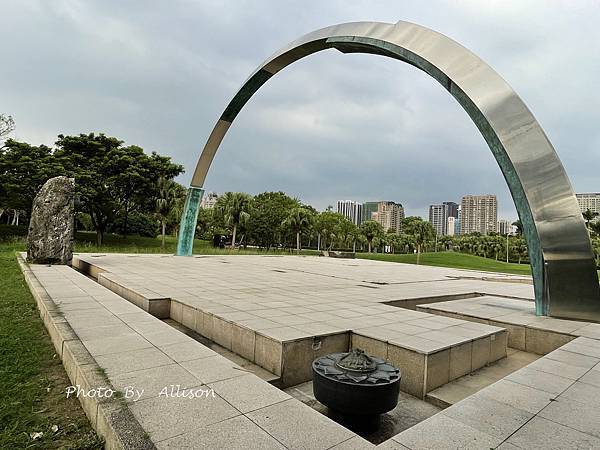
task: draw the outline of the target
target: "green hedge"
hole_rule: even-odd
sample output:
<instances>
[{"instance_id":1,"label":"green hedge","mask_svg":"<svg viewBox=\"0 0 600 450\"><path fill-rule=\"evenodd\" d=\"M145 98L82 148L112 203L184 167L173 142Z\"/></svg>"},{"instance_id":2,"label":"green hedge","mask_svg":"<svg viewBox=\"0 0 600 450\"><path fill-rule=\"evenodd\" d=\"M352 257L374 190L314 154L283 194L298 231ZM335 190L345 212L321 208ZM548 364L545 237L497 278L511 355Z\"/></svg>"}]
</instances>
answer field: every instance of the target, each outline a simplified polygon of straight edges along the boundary
<instances>
[{"instance_id":1,"label":"green hedge","mask_svg":"<svg viewBox=\"0 0 600 450\"><path fill-rule=\"evenodd\" d=\"M28 225L20 225L16 226L14 225L0 224L0 241L8 241L12 240L16 238L23 237L27 236L28 229Z\"/></svg>"}]
</instances>

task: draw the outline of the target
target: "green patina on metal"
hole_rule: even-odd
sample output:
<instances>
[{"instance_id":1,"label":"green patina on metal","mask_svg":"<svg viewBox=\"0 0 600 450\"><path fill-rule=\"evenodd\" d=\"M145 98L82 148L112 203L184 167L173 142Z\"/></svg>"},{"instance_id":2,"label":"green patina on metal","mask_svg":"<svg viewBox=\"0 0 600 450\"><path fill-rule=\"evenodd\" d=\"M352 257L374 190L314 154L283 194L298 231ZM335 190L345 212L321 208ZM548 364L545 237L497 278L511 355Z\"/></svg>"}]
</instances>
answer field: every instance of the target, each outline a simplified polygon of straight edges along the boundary
<instances>
[{"instance_id":1,"label":"green patina on metal","mask_svg":"<svg viewBox=\"0 0 600 450\"><path fill-rule=\"evenodd\" d=\"M181 220L176 255L181 256L192 256L193 244L200 204L204 191L204 189L196 187L188 187L184 209Z\"/></svg>"},{"instance_id":2,"label":"green patina on metal","mask_svg":"<svg viewBox=\"0 0 600 450\"><path fill-rule=\"evenodd\" d=\"M267 81L274 75L264 69L260 69L245 83L243 87L230 102L223 113L220 119L225 121L232 122L243 107L256 91Z\"/></svg>"},{"instance_id":3,"label":"green patina on metal","mask_svg":"<svg viewBox=\"0 0 600 450\"><path fill-rule=\"evenodd\" d=\"M536 310L536 315L547 315L549 306L544 295L544 265L540 242L533 216L522 185L514 167L502 143L485 117L468 96L445 75L441 70L421 57L403 48L387 42L371 38L346 36L342 37L328 38L327 43L341 51L347 53L359 52L363 53L368 49L368 53L379 54L403 61L423 71L439 82L458 102L472 119L487 143L499 166L508 185L523 227L523 231L527 242L534 283Z\"/></svg>"}]
</instances>

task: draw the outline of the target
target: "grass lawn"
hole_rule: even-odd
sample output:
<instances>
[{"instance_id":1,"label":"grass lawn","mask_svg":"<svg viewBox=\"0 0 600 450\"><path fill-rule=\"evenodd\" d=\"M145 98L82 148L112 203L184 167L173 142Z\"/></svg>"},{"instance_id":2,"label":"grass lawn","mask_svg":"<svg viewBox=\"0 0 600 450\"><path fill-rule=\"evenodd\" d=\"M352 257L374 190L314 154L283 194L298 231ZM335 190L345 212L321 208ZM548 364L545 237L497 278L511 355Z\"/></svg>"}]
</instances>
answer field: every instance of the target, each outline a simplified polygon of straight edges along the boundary
<instances>
[{"instance_id":1,"label":"grass lawn","mask_svg":"<svg viewBox=\"0 0 600 450\"><path fill-rule=\"evenodd\" d=\"M476 270L492 272L498 272L523 275L530 275L531 273L529 264L524 264L508 263L478 256L453 252L439 252L435 253L422 253L420 256L420 264L424 265ZM416 254L378 254L360 253L356 255L359 258L402 263L416 264Z\"/></svg>"},{"instance_id":2,"label":"grass lawn","mask_svg":"<svg viewBox=\"0 0 600 450\"><path fill-rule=\"evenodd\" d=\"M161 245L162 243L160 236L156 238L135 236L121 236L109 234L105 235L103 245L99 247L96 243L96 234L92 232L77 232L75 242L75 252L104 252L127 253L160 253L175 254L178 239L173 236L166 236L164 250ZM193 254L221 254L225 255L230 254L279 254L283 255L296 254L295 250L285 249L271 249L267 251L263 249L248 248L228 249L222 249L213 247L211 242L197 239L194 239ZM307 255L317 255L321 252L314 250L302 250L300 254Z\"/></svg>"},{"instance_id":3,"label":"grass lawn","mask_svg":"<svg viewBox=\"0 0 600 450\"><path fill-rule=\"evenodd\" d=\"M24 250L24 243L0 243L0 449L42 448L47 449L101 449L103 445L91 427L77 399L73 397L67 400L64 389L71 384L57 355L39 315L35 302L29 291L16 261L15 252ZM33 441L29 433L44 432L40 439ZM59 426L56 433L51 430L53 425Z\"/></svg>"}]
</instances>

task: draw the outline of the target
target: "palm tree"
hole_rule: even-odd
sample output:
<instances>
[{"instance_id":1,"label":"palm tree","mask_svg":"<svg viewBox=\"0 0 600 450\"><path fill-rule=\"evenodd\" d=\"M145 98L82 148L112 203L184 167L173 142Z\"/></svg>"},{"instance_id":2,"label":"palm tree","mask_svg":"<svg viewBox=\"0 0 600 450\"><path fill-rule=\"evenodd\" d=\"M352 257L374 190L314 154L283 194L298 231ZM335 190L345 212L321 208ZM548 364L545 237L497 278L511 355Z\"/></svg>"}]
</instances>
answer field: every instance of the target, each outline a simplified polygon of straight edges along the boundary
<instances>
[{"instance_id":1,"label":"palm tree","mask_svg":"<svg viewBox=\"0 0 600 450\"><path fill-rule=\"evenodd\" d=\"M417 250L417 264L420 264L420 255L426 243L435 237L436 233L431 223L424 221L418 217L409 217L404 220L403 228L414 243Z\"/></svg>"},{"instance_id":2,"label":"palm tree","mask_svg":"<svg viewBox=\"0 0 600 450\"><path fill-rule=\"evenodd\" d=\"M178 236L180 224L180 220L183 213L186 199L186 189L178 183L174 183L173 203L169 217L169 221L173 224L174 228L175 235L176 239Z\"/></svg>"},{"instance_id":3,"label":"palm tree","mask_svg":"<svg viewBox=\"0 0 600 450\"><path fill-rule=\"evenodd\" d=\"M401 245L399 241L401 237L397 234L395 230L390 228L387 232L386 235L386 239L385 239L387 243L391 248L392 254L394 254L397 248Z\"/></svg>"},{"instance_id":4,"label":"palm tree","mask_svg":"<svg viewBox=\"0 0 600 450\"><path fill-rule=\"evenodd\" d=\"M166 224L172 214L172 210L176 202L178 190L177 189L177 183L172 180L162 177L159 178L157 183L158 191L158 195L156 199L156 214L161 224L161 237L162 235L161 248L165 249L165 244Z\"/></svg>"},{"instance_id":5,"label":"palm tree","mask_svg":"<svg viewBox=\"0 0 600 450\"><path fill-rule=\"evenodd\" d=\"M313 222L313 214L307 209L302 207L298 207L291 210L288 216L282 223L283 226L291 229L295 232L296 236L296 249L298 253L300 253L301 247L301 241L300 237L302 232L310 228Z\"/></svg>"},{"instance_id":6,"label":"palm tree","mask_svg":"<svg viewBox=\"0 0 600 450\"><path fill-rule=\"evenodd\" d=\"M378 237L383 235L384 231L381 224L373 220L367 220L360 225L360 231L362 235L366 238L368 245L368 252L371 253L372 249L372 245L374 238L378 238Z\"/></svg>"},{"instance_id":7,"label":"palm tree","mask_svg":"<svg viewBox=\"0 0 600 450\"><path fill-rule=\"evenodd\" d=\"M217 200L215 207L216 211L222 215L226 226L232 228L232 242L231 247L235 248L236 236L238 228L246 223L250 216L249 212L251 203L252 197L247 194L239 192L227 192Z\"/></svg>"}]
</instances>

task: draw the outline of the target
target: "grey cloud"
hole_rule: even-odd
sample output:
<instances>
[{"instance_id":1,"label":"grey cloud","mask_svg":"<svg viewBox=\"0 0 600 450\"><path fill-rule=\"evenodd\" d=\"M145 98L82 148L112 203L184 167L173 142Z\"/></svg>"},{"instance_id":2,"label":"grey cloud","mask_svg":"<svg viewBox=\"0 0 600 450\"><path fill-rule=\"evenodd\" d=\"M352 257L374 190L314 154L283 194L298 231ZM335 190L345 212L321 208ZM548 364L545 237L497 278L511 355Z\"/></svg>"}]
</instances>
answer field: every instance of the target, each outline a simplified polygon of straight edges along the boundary
<instances>
[{"instance_id":1,"label":"grey cloud","mask_svg":"<svg viewBox=\"0 0 600 450\"><path fill-rule=\"evenodd\" d=\"M17 121L17 138L36 143L52 144L57 134L100 131L172 156L188 169L181 181L188 183L197 157L212 126L231 96L254 68L277 49L306 32L335 23L357 20L412 21L436 29L470 48L503 75L529 105L554 144L577 191L598 191L596 163L600 152L599 116L600 32L597 26L600 14L595 2L507 1L380 1L279 2L275 1L136 1L16 0L2 3L3 25L0 29L0 111L12 114ZM391 199L403 202L410 214L425 215L428 203L455 200L468 193L497 193L502 217L516 217L503 177L480 135L463 110L436 82L408 65L370 55L345 55L331 51L301 60L269 81L242 111L215 160L205 186L213 191L242 190L254 193L266 190L284 190L322 209L341 197L360 200Z\"/></svg>"}]
</instances>

